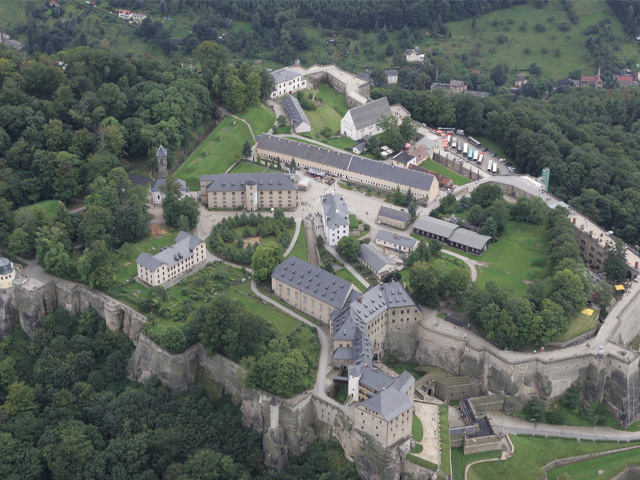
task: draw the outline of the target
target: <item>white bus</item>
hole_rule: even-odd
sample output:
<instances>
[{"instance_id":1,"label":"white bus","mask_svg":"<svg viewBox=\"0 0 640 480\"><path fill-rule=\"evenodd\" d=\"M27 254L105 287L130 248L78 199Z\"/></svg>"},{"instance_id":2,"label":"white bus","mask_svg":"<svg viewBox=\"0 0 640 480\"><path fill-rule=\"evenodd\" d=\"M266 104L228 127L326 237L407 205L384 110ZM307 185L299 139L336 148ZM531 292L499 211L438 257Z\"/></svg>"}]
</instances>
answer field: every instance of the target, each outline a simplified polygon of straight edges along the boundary
<instances>
[{"instance_id":1,"label":"white bus","mask_svg":"<svg viewBox=\"0 0 640 480\"><path fill-rule=\"evenodd\" d=\"M484 157L484 153L480 153L478 160L478 163L481 164L482 164Z\"/></svg>"},{"instance_id":2,"label":"white bus","mask_svg":"<svg viewBox=\"0 0 640 480\"><path fill-rule=\"evenodd\" d=\"M475 162L479 161L478 160L478 157L479 153L477 149L475 151L474 149L473 160Z\"/></svg>"},{"instance_id":3,"label":"white bus","mask_svg":"<svg viewBox=\"0 0 640 480\"><path fill-rule=\"evenodd\" d=\"M456 149L457 145L457 142L456 137L453 137L451 147L452 149Z\"/></svg>"},{"instance_id":4,"label":"white bus","mask_svg":"<svg viewBox=\"0 0 640 480\"><path fill-rule=\"evenodd\" d=\"M493 164L493 160L489 160L489 162L487 170L488 172L492 172Z\"/></svg>"},{"instance_id":5,"label":"white bus","mask_svg":"<svg viewBox=\"0 0 640 480\"><path fill-rule=\"evenodd\" d=\"M497 162L494 162L492 171L493 171L494 174L497 174L498 172L497 168L498 166Z\"/></svg>"},{"instance_id":6,"label":"white bus","mask_svg":"<svg viewBox=\"0 0 640 480\"><path fill-rule=\"evenodd\" d=\"M463 148L463 155L466 155L468 151L468 143L465 142Z\"/></svg>"}]
</instances>

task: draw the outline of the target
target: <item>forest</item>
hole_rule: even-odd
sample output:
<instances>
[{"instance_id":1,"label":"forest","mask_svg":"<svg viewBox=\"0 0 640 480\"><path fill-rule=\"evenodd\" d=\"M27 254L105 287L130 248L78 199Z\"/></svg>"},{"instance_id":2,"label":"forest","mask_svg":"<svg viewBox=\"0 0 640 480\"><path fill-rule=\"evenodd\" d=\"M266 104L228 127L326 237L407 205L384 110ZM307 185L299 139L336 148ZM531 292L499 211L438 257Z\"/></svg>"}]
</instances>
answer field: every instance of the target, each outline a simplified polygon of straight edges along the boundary
<instances>
[{"instance_id":1,"label":"forest","mask_svg":"<svg viewBox=\"0 0 640 480\"><path fill-rule=\"evenodd\" d=\"M65 311L59 310L45 318L31 341L20 329L0 343L0 478L7 480L73 479L228 480L270 479L274 480L317 479L345 480L358 478L354 466L345 461L338 443L314 444L282 472L264 472L261 435L242 426L240 409L226 396L209 399L205 386L195 385L187 392L171 392L154 376L142 385L126 379L126 364L134 348L123 333L109 331L95 311L89 310L74 316Z\"/></svg>"}]
</instances>

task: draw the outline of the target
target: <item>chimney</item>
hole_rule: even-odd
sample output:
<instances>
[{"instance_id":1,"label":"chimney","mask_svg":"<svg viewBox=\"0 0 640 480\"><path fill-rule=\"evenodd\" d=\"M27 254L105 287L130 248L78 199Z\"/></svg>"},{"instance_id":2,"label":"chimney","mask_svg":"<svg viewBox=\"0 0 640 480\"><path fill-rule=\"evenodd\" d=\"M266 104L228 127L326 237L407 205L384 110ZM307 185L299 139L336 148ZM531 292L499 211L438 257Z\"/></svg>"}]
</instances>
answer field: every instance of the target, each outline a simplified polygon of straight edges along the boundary
<instances>
[{"instance_id":1,"label":"chimney","mask_svg":"<svg viewBox=\"0 0 640 480\"><path fill-rule=\"evenodd\" d=\"M362 298L361 295L358 299L359 302L362 303Z\"/></svg>"}]
</instances>

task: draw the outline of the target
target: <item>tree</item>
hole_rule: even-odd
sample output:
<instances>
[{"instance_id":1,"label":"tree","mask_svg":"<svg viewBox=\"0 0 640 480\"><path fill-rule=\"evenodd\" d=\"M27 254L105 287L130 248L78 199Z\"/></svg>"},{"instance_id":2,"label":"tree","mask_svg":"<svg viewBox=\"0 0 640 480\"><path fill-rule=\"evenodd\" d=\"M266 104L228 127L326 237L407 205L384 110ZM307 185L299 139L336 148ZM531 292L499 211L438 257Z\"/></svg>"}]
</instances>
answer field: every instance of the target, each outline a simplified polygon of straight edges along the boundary
<instances>
[{"instance_id":1,"label":"tree","mask_svg":"<svg viewBox=\"0 0 640 480\"><path fill-rule=\"evenodd\" d=\"M412 193L410 188L409 188L406 193L403 200L403 204L404 206L408 206L414 199L413 193Z\"/></svg>"},{"instance_id":2,"label":"tree","mask_svg":"<svg viewBox=\"0 0 640 480\"><path fill-rule=\"evenodd\" d=\"M563 406L571 410L576 411L579 409L581 403L582 397L581 393L578 387L573 386L568 389L562 396L561 402Z\"/></svg>"},{"instance_id":3,"label":"tree","mask_svg":"<svg viewBox=\"0 0 640 480\"><path fill-rule=\"evenodd\" d=\"M287 124L287 117L284 115L279 115L277 119L277 124L279 127L283 126Z\"/></svg>"},{"instance_id":4,"label":"tree","mask_svg":"<svg viewBox=\"0 0 640 480\"><path fill-rule=\"evenodd\" d=\"M413 297L417 302L428 306L434 308L438 306L440 300L440 296L444 287L441 281L440 273L434 265L419 261L412 266L409 271L409 277L410 291Z\"/></svg>"},{"instance_id":5,"label":"tree","mask_svg":"<svg viewBox=\"0 0 640 480\"><path fill-rule=\"evenodd\" d=\"M527 404L523 410L523 412L528 419L532 419L536 421L540 421L544 415L546 410L546 406L544 402L538 398L534 398L532 401Z\"/></svg>"},{"instance_id":6,"label":"tree","mask_svg":"<svg viewBox=\"0 0 640 480\"><path fill-rule=\"evenodd\" d=\"M283 247L278 243L266 243L258 246L252 258L251 263L254 274L254 280L259 283L268 281L274 268L284 260L283 255Z\"/></svg>"},{"instance_id":7,"label":"tree","mask_svg":"<svg viewBox=\"0 0 640 480\"><path fill-rule=\"evenodd\" d=\"M604 310L609 307L611 301L613 297L613 289L608 282L601 281L596 284L594 288L594 299L599 306Z\"/></svg>"},{"instance_id":8,"label":"tree","mask_svg":"<svg viewBox=\"0 0 640 480\"><path fill-rule=\"evenodd\" d=\"M395 51L394 47L392 43L389 43L386 48L385 53L387 57L393 56L393 55Z\"/></svg>"},{"instance_id":9,"label":"tree","mask_svg":"<svg viewBox=\"0 0 640 480\"><path fill-rule=\"evenodd\" d=\"M249 480L249 474L245 470L242 465L235 464L232 457L209 449L197 450L182 466L181 474L176 477L176 480L220 480L224 479L233 480Z\"/></svg>"},{"instance_id":10,"label":"tree","mask_svg":"<svg viewBox=\"0 0 640 480\"><path fill-rule=\"evenodd\" d=\"M193 198L189 197L180 198L181 196L178 183L170 177L165 182L163 192L165 196L162 203L163 213L163 217L167 224L175 228L179 227L181 215L187 218L189 229L195 228L199 222L200 209L197 203Z\"/></svg>"},{"instance_id":11,"label":"tree","mask_svg":"<svg viewBox=\"0 0 640 480\"><path fill-rule=\"evenodd\" d=\"M414 200L412 199L409 203L407 209L408 207L408 211L412 217L413 218L415 218L417 215L417 210L416 205Z\"/></svg>"},{"instance_id":12,"label":"tree","mask_svg":"<svg viewBox=\"0 0 640 480\"><path fill-rule=\"evenodd\" d=\"M408 142L412 140L417 131L417 127L414 123L410 116L406 116L408 117L404 117L399 127L399 132L404 142Z\"/></svg>"},{"instance_id":13,"label":"tree","mask_svg":"<svg viewBox=\"0 0 640 480\"><path fill-rule=\"evenodd\" d=\"M251 145L248 139L245 139L242 149L242 154L243 158L248 158L251 156L252 150Z\"/></svg>"},{"instance_id":14,"label":"tree","mask_svg":"<svg viewBox=\"0 0 640 480\"><path fill-rule=\"evenodd\" d=\"M611 247L606 253L604 268L608 280L612 282L620 282L624 280L627 274L626 261L626 251L622 242L619 238L616 238L613 245Z\"/></svg>"},{"instance_id":15,"label":"tree","mask_svg":"<svg viewBox=\"0 0 640 480\"><path fill-rule=\"evenodd\" d=\"M170 352L180 352L187 346L187 340L184 331L180 328L173 326L169 326L164 330L158 334L156 339L162 348Z\"/></svg>"},{"instance_id":16,"label":"tree","mask_svg":"<svg viewBox=\"0 0 640 480\"><path fill-rule=\"evenodd\" d=\"M247 386L251 387L258 386L278 395L290 397L306 385L305 379L309 369L309 365L301 351L296 349L291 349L287 339L283 338L279 340L275 339L270 341L267 352L254 362L249 369L246 380Z\"/></svg>"},{"instance_id":17,"label":"tree","mask_svg":"<svg viewBox=\"0 0 640 480\"><path fill-rule=\"evenodd\" d=\"M396 205L402 205L404 201L404 198L400 189L399 184L394 191L392 198L392 202Z\"/></svg>"},{"instance_id":18,"label":"tree","mask_svg":"<svg viewBox=\"0 0 640 480\"><path fill-rule=\"evenodd\" d=\"M65 276L70 272L71 260L67 247L68 239L67 234L56 227L46 227L45 225L37 235L35 244L36 248L36 256L40 264L46 272L59 276Z\"/></svg>"},{"instance_id":19,"label":"tree","mask_svg":"<svg viewBox=\"0 0 640 480\"><path fill-rule=\"evenodd\" d=\"M34 237L21 227L17 227L11 234L8 239L9 250L15 255L22 256L22 257L30 255L35 249Z\"/></svg>"},{"instance_id":20,"label":"tree","mask_svg":"<svg viewBox=\"0 0 640 480\"><path fill-rule=\"evenodd\" d=\"M460 306L464 303L464 298L467 288L471 283L471 277L469 269L456 266L447 273L444 278L444 283L446 286L447 292L447 296L453 301L456 306Z\"/></svg>"},{"instance_id":21,"label":"tree","mask_svg":"<svg viewBox=\"0 0 640 480\"><path fill-rule=\"evenodd\" d=\"M23 381L11 384L8 389L8 394L5 402L2 408L5 413L10 416L16 415L20 413L39 409L35 399L35 393L34 389Z\"/></svg>"},{"instance_id":22,"label":"tree","mask_svg":"<svg viewBox=\"0 0 640 480\"><path fill-rule=\"evenodd\" d=\"M484 235L491 236L493 241L497 240L499 233L499 227L497 223L493 217L488 217L483 224L479 231L480 234Z\"/></svg>"},{"instance_id":23,"label":"tree","mask_svg":"<svg viewBox=\"0 0 640 480\"><path fill-rule=\"evenodd\" d=\"M339 240L337 247L338 252L345 260L349 262L353 262L357 261L359 253L361 249L361 245L358 238L348 235Z\"/></svg>"},{"instance_id":24,"label":"tree","mask_svg":"<svg viewBox=\"0 0 640 480\"><path fill-rule=\"evenodd\" d=\"M96 240L90 247L86 248L82 257L78 260L77 271L82 281L87 283L90 287L104 290L108 290L114 283L116 279L116 269L115 256L109 249L103 240Z\"/></svg>"}]
</instances>

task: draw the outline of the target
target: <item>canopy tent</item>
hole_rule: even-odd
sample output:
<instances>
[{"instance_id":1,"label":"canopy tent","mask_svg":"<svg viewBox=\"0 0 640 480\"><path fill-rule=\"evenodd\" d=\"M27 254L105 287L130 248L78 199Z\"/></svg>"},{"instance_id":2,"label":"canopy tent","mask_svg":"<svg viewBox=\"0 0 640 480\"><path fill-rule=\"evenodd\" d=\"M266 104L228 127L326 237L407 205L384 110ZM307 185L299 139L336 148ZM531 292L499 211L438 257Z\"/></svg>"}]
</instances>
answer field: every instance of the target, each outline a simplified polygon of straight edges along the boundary
<instances>
[{"instance_id":1,"label":"canopy tent","mask_svg":"<svg viewBox=\"0 0 640 480\"><path fill-rule=\"evenodd\" d=\"M308 171L310 174L321 177L323 177L327 174L324 172L322 172L313 168L309 168Z\"/></svg>"},{"instance_id":2,"label":"canopy tent","mask_svg":"<svg viewBox=\"0 0 640 480\"><path fill-rule=\"evenodd\" d=\"M624 285L615 285L615 290L618 291L625 291L625 289Z\"/></svg>"}]
</instances>

